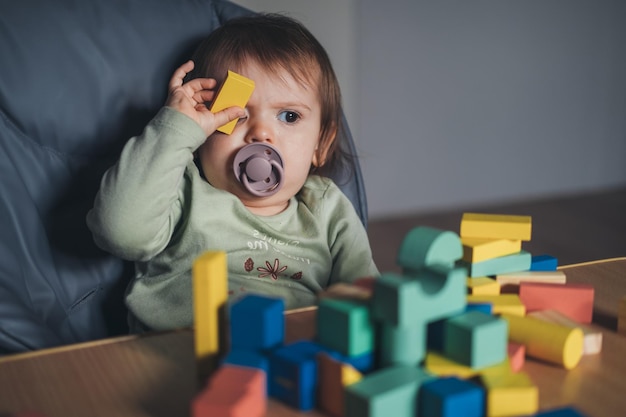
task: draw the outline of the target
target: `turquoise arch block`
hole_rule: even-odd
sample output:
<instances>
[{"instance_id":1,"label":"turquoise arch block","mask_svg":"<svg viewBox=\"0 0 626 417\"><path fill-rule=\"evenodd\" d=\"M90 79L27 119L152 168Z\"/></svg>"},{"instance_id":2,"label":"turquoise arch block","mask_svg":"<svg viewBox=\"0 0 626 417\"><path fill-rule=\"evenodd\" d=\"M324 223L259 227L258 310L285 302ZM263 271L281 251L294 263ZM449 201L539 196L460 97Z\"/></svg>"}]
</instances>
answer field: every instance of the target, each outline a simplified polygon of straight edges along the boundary
<instances>
[{"instance_id":1,"label":"turquoise arch block","mask_svg":"<svg viewBox=\"0 0 626 417\"><path fill-rule=\"evenodd\" d=\"M457 260L461 259L463 252L462 245L459 236L455 233L451 231L446 231L424 226L419 226L409 231L406 235L399 249L397 257L397 263L407 272L411 271L415 272L427 267L438 265L452 267Z\"/></svg>"}]
</instances>

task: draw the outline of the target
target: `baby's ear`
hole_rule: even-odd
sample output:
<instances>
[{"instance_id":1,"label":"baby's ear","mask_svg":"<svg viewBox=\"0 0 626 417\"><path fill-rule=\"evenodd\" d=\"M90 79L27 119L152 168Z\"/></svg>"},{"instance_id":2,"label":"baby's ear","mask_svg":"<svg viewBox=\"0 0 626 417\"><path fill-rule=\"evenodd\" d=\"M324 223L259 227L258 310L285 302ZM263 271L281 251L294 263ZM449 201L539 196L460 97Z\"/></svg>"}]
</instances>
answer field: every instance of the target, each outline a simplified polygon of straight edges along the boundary
<instances>
[{"instance_id":1,"label":"baby's ear","mask_svg":"<svg viewBox=\"0 0 626 417\"><path fill-rule=\"evenodd\" d=\"M337 129L335 128L324 137L320 138L318 145L315 150L312 160L312 165L317 168L323 167L327 161L330 152L336 139Z\"/></svg>"}]
</instances>

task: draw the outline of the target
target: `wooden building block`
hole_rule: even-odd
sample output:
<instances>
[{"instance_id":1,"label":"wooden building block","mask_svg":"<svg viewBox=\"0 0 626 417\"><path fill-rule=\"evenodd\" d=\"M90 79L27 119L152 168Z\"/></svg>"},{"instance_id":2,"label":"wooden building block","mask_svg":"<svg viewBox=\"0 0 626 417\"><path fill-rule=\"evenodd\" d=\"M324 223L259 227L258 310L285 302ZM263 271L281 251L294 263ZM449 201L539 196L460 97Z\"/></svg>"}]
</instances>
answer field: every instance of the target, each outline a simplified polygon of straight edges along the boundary
<instances>
[{"instance_id":1,"label":"wooden building block","mask_svg":"<svg viewBox=\"0 0 626 417\"><path fill-rule=\"evenodd\" d=\"M565 272L561 271L521 271L517 272L513 272L496 275L496 280L501 286L510 285L518 285L523 282L536 282L541 283L564 284L566 283L566 277Z\"/></svg>"},{"instance_id":2,"label":"wooden building block","mask_svg":"<svg viewBox=\"0 0 626 417\"><path fill-rule=\"evenodd\" d=\"M319 384L317 398L317 407L326 413L336 417L342 417L344 414L344 403L345 387L357 382L362 378L362 374L348 364L343 363L326 353L320 353L317 358L318 362L318 376Z\"/></svg>"},{"instance_id":3,"label":"wooden building block","mask_svg":"<svg viewBox=\"0 0 626 417\"><path fill-rule=\"evenodd\" d=\"M224 359L222 364L236 365L239 366L255 368L262 370L267 374L269 374L269 360L266 355L256 351L250 350L230 350Z\"/></svg>"},{"instance_id":4,"label":"wooden building block","mask_svg":"<svg viewBox=\"0 0 626 417\"><path fill-rule=\"evenodd\" d=\"M473 213L464 213L462 217L460 229L460 236L463 238L471 238L504 239L528 241L531 240L532 220L531 216L493 214Z\"/></svg>"},{"instance_id":5,"label":"wooden building block","mask_svg":"<svg viewBox=\"0 0 626 417\"><path fill-rule=\"evenodd\" d=\"M495 280L491 278L482 276L484 277L473 277L475 278L468 277L466 282L467 282L468 293L475 295L499 295L501 291L501 285Z\"/></svg>"},{"instance_id":6,"label":"wooden building block","mask_svg":"<svg viewBox=\"0 0 626 417\"><path fill-rule=\"evenodd\" d=\"M535 414L535 417L586 417L584 414L573 407L569 406L567 407L561 407L544 411L539 413Z\"/></svg>"},{"instance_id":7,"label":"wooden building block","mask_svg":"<svg viewBox=\"0 0 626 417\"><path fill-rule=\"evenodd\" d=\"M370 300L373 292L373 282L372 284L372 288L368 288L350 283L337 283L318 293L318 299L326 298L330 298L344 300L350 300L360 302L366 302Z\"/></svg>"},{"instance_id":8,"label":"wooden building block","mask_svg":"<svg viewBox=\"0 0 626 417\"><path fill-rule=\"evenodd\" d=\"M449 358L442 353L434 351L428 351L424 361L424 368L430 373L438 377L455 376L464 379L470 378L478 374L479 370L455 361Z\"/></svg>"},{"instance_id":9,"label":"wooden building block","mask_svg":"<svg viewBox=\"0 0 626 417\"><path fill-rule=\"evenodd\" d=\"M522 369L525 362L525 345L518 343L512 342L508 342L507 349L510 366L513 372L518 372Z\"/></svg>"},{"instance_id":10,"label":"wooden building block","mask_svg":"<svg viewBox=\"0 0 626 417\"><path fill-rule=\"evenodd\" d=\"M501 294L499 295L468 295L466 296L468 304L483 303L488 303L492 304L492 310L493 314L500 314L505 313L523 316L526 314L526 308L517 294Z\"/></svg>"},{"instance_id":11,"label":"wooden building block","mask_svg":"<svg viewBox=\"0 0 626 417\"><path fill-rule=\"evenodd\" d=\"M534 414L538 410L539 398L539 394L538 389L524 372L513 373L508 364L500 367L494 367L483 373L481 373L480 380L487 392L486 409L486 417L492 417L526 415Z\"/></svg>"},{"instance_id":12,"label":"wooden building block","mask_svg":"<svg viewBox=\"0 0 626 417\"><path fill-rule=\"evenodd\" d=\"M455 417L459 416L470 417L483 417L485 406L485 392L481 387L471 382L455 377L447 377L433 380L424 383L419 394L420 417Z\"/></svg>"},{"instance_id":13,"label":"wooden building block","mask_svg":"<svg viewBox=\"0 0 626 417\"><path fill-rule=\"evenodd\" d=\"M418 393L422 384L434 378L420 368L412 366L394 366L375 371L365 376L358 382L346 387L345 406L345 417L385 417L389 416L400 417L413 417L417 415L418 409Z\"/></svg>"},{"instance_id":14,"label":"wooden building block","mask_svg":"<svg viewBox=\"0 0 626 417\"><path fill-rule=\"evenodd\" d=\"M397 255L397 263L402 267L404 271L418 271L424 268L435 265L453 267L455 262L462 257L462 248L460 239L458 235L451 231L446 231L424 226L420 226L409 231L402 242Z\"/></svg>"},{"instance_id":15,"label":"wooden building block","mask_svg":"<svg viewBox=\"0 0 626 417\"><path fill-rule=\"evenodd\" d=\"M227 256L225 252L217 251L211 251L203 254L194 261L192 268L193 307L194 315L194 346L198 375L200 380L206 379L217 366L221 356L225 354L227 348L228 332L228 326L226 316L228 295Z\"/></svg>"},{"instance_id":16,"label":"wooden building block","mask_svg":"<svg viewBox=\"0 0 626 417\"><path fill-rule=\"evenodd\" d=\"M226 77L217 94L210 106L210 111L216 113L227 108L235 106L244 108L250 98L255 87L255 82L241 75L229 70ZM238 118L216 129L219 131L226 134L231 134L237 124Z\"/></svg>"},{"instance_id":17,"label":"wooden building block","mask_svg":"<svg viewBox=\"0 0 626 417\"><path fill-rule=\"evenodd\" d=\"M537 255L532 257L530 271L553 271L557 270L558 264L558 259L550 255L545 254L541 255Z\"/></svg>"},{"instance_id":18,"label":"wooden building block","mask_svg":"<svg viewBox=\"0 0 626 417\"><path fill-rule=\"evenodd\" d=\"M490 303L484 302L486 303L480 303L476 302L476 303L467 304L465 311L467 312L472 311L478 311L482 312L486 314L493 314L493 305Z\"/></svg>"},{"instance_id":19,"label":"wooden building block","mask_svg":"<svg viewBox=\"0 0 626 417\"><path fill-rule=\"evenodd\" d=\"M584 339L583 344L583 355L596 354L602 351L602 331L598 329L575 321L557 310L541 310L533 312L527 314L527 316L545 320L554 323L573 328L580 328L583 332Z\"/></svg>"},{"instance_id":20,"label":"wooden building block","mask_svg":"<svg viewBox=\"0 0 626 417\"><path fill-rule=\"evenodd\" d=\"M626 335L626 296L623 296L619 302L618 311L618 330L617 328L618 333L623 334L621 335Z\"/></svg>"},{"instance_id":21,"label":"wooden building block","mask_svg":"<svg viewBox=\"0 0 626 417\"><path fill-rule=\"evenodd\" d=\"M325 298L319 301L316 324L317 333L317 341L327 347L349 356L357 356L372 352L374 348L374 331L373 324L370 318L370 310L366 304L354 301Z\"/></svg>"},{"instance_id":22,"label":"wooden building block","mask_svg":"<svg viewBox=\"0 0 626 417\"><path fill-rule=\"evenodd\" d=\"M267 407L266 384L266 373L258 369L229 365L223 365L212 376L203 390L192 400L192 417L260 417L265 416Z\"/></svg>"},{"instance_id":23,"label":"wooden building block","mask_svg":"<svg viewBox=\"0 0 626 417\"><path fill-rule=\"evenodd\" d=\"M551 309L559 311L572 319L581 323L591 323L593 314L594 290L593 286L586 284L548 284L524 282L520 284L519 293L520 298L526 307L528 312Z\"/></svg>"},{"instance_id":24,"label":"wooden building block","mask_svg":"<svg viewBox=\"0 0 626 417\"><path fill-rule=\"evenodd\" d=\"M285 330L285 323L284 314L285 308L283 299L262 295L248 294L232 303L230 310L230 323L231 349L265 350L275 348L283 343Z\"/></svg>"},{"instance_id":25,"label":"wooden building block","mask_svg":"<svg viewBox=\"0 0 626 417\"><path fill-rule=\"evenodd\" d=\"M423 323L417 323L413 325L405 326L396 326L390 323L382 322L379 326L380 336L378 342L379 365L384 367L398 365L416 366L423 360L426 353L426 342L427 326Z\"/></svg>"},{"instance_id":26,"label":"wooden building block","mask_svg":"<svg viewBox=\"0 0 626 417\"><path fill-rule=\"evenodd\" d=\"M508 339L507 322L492 315L476 311L471 311L448 319L445 323L444 354L455 361L476 369L480 369L500 363L507 358L507 347Z\"/></svg>"},{"instance_id":27,"label":"wooden building block","mask_svg":"<svg viewBox=\"0 0 626 417\"><path fill-rule=\"evenodd\" d=\"M492 276L509 272L527 271L530 267L531 259L531 253L522 250L518 253L473 263L467 263L463 261L458 263L467 267L469 272L469 277Z\"/></svg>"},{"instance_id":28,"label":"wooden building block","mask_svg":"<svg viewBox=\"0 0 626 417\"><path fill-rule=\"evenodd\" d=\"M462 237L461 241L463 248L463 254L462 259L468 263L478 262L511 254L518 253L522 250L522 245L521 240L497 239L474 238L466 237Z\"/></svg>"},{"instance_id":29,"label":"wooden building block","mask_svg":"<svg viewBox=\"0 0 626 417\"><path fill-rule=\"evenodd\" d=\"M507 320L509 327L509 340L516 343L520 343L526 345L526 355L544 360L562 366L566 369L572 369L578 364L582 356L583 350L583 343L584 337L581 329L564 326L531 317L521 317L503 313L502 317Z\"/></svg>"}]
</instances>

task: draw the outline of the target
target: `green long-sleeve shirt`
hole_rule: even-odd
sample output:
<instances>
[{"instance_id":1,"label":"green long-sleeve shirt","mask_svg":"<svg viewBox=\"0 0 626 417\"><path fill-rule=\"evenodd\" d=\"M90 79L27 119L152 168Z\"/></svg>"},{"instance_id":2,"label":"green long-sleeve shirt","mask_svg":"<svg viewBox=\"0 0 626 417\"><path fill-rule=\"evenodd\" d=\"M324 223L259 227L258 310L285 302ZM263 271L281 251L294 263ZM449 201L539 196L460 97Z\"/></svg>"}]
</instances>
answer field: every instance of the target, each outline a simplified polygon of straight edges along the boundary
<instances>
[{"instance_id":1,"label":"green long-sleeve shirt","mask_svg":"<svg viewBox=\"0 0 626 417\"><path fill-rule=\"evenodd\" d=\"M97 245L117 256L136 263L136 274L127 291L126 302L132 314L152 329L166 329L192 325L191 268L194 260L207 250L221 250L227 252L230 299L251 292L283 297L288 309L314 304L318 292L333 283L348 282L360 277L375 276L379 274L373 261L366 232L351 203L331 180L317 176L310 176L299 193L291 199L286 210L274 216L258 216L251 213L236 196L213 187L201 176L193 160L193 153L207 138L196 122L171 109L164 107L148 125L142 134L129 140L122 152L120 159L104 176L93 209L88 213L87 222Z\"/></svg>"}]
</instances>

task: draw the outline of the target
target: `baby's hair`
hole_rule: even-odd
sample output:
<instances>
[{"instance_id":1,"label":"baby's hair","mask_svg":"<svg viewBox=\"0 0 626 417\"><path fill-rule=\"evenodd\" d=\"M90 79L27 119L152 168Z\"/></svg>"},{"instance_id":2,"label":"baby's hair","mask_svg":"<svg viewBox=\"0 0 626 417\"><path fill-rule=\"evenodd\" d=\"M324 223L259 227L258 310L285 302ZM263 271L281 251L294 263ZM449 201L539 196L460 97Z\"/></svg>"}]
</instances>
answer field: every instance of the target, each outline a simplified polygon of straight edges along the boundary
<instances>
[{"instance_id":1,"label":"baby's hair","mask_svg":"<svg viewBox=\"0 0 626 417\"><path fill-rule=\"evenodd\" d=\"M257 14L229 20L210 34L197 48L192 58L195 64L194 70L189 74L188 79L203 77L213 78L222 83L228 69L235 71L252 61L268 72L277 73L285 71L306 87L317 87L321 106L321 126L319 150L328 149L326 158L319 159L326 171L339 163L341 167L348 156L336 138L342 127L342 116L340 88L329 58L323 47L311 33L297 20L278 14ZM318 171L317 167L313 167L313 171ZM318 153L318 158L324 156Z\"/></svg>"}]
</instances>

